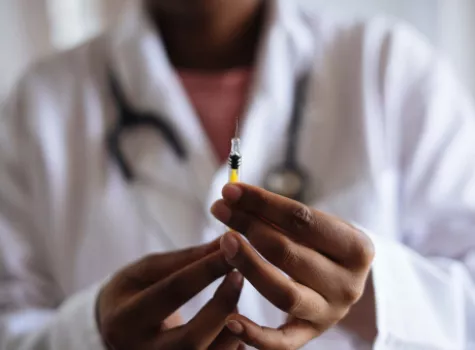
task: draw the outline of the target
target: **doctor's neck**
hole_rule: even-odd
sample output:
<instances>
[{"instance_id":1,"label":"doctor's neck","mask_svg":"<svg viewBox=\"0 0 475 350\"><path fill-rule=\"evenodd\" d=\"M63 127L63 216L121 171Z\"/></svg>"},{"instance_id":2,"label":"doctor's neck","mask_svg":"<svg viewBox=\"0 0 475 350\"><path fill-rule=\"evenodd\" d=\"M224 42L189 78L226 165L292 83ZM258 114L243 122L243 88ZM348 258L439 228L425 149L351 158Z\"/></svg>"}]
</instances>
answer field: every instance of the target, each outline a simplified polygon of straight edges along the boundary
<instances>
[{"instance_id":1,"label":"doctor's neck","mask_svg":"<svg viewBox=\"0 0 475 350\"><path fill-rule=\"evenodd\" d=\"M162 36L171 61L175 67L185 69L209 70L210 71L252 66L264 21L267 0L146 0L147 8L153 21L157 24Z\"/></svg>"}]
</instances>

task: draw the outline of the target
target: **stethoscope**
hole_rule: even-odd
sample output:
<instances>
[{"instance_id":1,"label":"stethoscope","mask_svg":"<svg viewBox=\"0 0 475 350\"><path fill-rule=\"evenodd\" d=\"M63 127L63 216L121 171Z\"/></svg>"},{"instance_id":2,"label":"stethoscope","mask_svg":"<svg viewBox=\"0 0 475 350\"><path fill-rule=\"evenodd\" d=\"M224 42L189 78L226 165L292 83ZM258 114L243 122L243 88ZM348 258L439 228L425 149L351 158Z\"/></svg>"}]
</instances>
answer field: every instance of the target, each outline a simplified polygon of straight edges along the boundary
<instances>
[{"instance_id":1,"label":"stethoscope","mask_svg":"<svg viewBox=\"0 0 475 350\"><path fill-rule=\"evenodd\" d=\"M110 92L118 115L117 122L107 136L108 150L112 158L117 164L124 178L130 183L136 179L136 175L124 155L120 147L121 136L126 132L135 129L145 127L149 128L164 138L180 160L186 162L188 158L188 152L176 132L166 121L163 117L150 113L137 111L129 104L123 91L115 75L111 71L108 76ZM298 155L298 142L304 110L309 77L306 75L297 82L295 90L292 114L288 128L284 162L271 169L265 177L263 182L264 188L270 191L298 201L305 202L306 194L309 189L309 178L306 170L299 166L297 159Z\"/></svg>"}]
</instances>

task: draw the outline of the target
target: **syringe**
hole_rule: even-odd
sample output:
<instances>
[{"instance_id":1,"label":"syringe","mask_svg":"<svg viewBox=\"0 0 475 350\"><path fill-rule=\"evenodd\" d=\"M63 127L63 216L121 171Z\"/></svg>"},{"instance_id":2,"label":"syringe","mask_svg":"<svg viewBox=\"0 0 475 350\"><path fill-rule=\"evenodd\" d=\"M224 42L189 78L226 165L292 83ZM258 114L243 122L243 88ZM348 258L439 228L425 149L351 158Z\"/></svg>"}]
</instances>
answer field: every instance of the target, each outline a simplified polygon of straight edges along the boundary
<instances>
[{"instance_id":1,"label":"syringe","mask_svg":"<svg viewBox=\"0 0 475 350\"><path fill-rule=\"evenodd\" d=\"M235 137L231 141L231 150L228 161L229 165L229 183L235 183L240 181L240 168L242 164L242 157L240 148L239 127L239 120L237 120L236 123Z\"/></svg>"}]
</instances>

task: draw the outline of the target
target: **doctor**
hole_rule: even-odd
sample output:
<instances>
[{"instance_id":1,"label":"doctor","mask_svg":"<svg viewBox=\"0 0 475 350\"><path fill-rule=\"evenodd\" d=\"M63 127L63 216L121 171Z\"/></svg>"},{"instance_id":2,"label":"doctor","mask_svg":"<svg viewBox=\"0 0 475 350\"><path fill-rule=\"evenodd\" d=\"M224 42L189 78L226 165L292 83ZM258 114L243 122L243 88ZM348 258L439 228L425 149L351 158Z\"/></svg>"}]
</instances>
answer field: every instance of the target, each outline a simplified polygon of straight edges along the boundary
<instances>
[{"instance_id":1,"label":"doctor","mask_svg":"<svg viewBox=\"0 0 475 350\"><path fill-rule=\"evenodd\" d=\"M1 350L128 349L236 349L248 345L263 349L475 349L475 134L474 106L466 91L457 82L447 64L409 27L379 18L362 22L339 21L305 10L291 1L134 0L118 26L97 39L35 65L23 77L3 110L0 132L0 346ZM300 171L305 205L261 189L282 163ZM226 159L237 116L241 119L243 181L249 185L227 185ZM226 225L236 231L224 235Z\"/></svg>"}]
</instances>

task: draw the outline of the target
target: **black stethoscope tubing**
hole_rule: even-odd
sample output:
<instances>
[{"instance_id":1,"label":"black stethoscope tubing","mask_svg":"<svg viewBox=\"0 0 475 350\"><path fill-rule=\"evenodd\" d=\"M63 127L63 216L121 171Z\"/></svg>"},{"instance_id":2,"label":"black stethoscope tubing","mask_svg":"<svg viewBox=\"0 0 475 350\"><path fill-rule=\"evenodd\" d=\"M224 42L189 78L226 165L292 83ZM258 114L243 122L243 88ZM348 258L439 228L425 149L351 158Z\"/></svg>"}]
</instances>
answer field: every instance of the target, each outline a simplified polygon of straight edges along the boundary
<instances>
[{"instance_id":1,"label":"black stethoscope tubing","mask_svg":"<svg viewBox=\"0 0 475 350\"><path fill-rule=\"evenodd\" d=\"M163 117L154 114L150 112L141 112L137 111L128 103L124 93L119 84L118 80L112 72L109 72L108 77L110 90L118 115L118 119L115 125L108 135L107 140L109 152L114 161L117 163L123 175L128 182L134 181L136 177L130 165L126 160L124 155L120 147L120 138L126 131L143 127L148 127L155 131L163 137L172 148L179 159L186 161L188 156L186 149L173 128L167 123Z\"/></svg>"}]
</instances>

